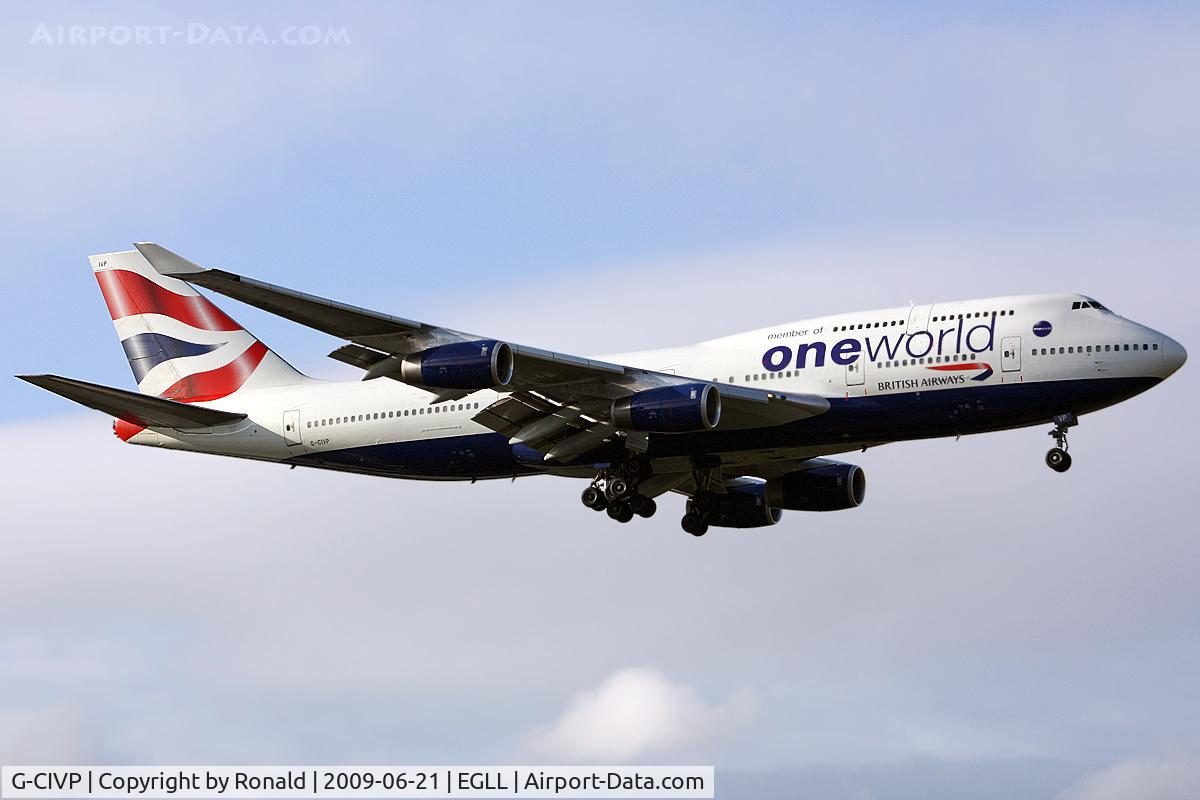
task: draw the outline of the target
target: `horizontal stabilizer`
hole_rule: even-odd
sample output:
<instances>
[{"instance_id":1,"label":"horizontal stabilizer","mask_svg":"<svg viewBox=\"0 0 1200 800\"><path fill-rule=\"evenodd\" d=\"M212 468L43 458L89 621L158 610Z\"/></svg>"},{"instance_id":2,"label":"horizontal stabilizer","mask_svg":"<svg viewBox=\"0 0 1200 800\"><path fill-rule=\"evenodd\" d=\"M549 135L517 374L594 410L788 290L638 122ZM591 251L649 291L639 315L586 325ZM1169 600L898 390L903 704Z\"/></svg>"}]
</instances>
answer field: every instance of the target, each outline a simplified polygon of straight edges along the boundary
<instances>
[{"instance_id":1,"label":"horizontal stabilizer","mask_svg":"<svg viewBox=\"0 0 1200 800\"><path fill-rule=\"evenodd\" d=\"M143 427L162 427L182 429L211 427L230 424L246 418L245 414L222 411L52 375L23 375L16 377L83 405Z\"/></svg>"}]
</instances>

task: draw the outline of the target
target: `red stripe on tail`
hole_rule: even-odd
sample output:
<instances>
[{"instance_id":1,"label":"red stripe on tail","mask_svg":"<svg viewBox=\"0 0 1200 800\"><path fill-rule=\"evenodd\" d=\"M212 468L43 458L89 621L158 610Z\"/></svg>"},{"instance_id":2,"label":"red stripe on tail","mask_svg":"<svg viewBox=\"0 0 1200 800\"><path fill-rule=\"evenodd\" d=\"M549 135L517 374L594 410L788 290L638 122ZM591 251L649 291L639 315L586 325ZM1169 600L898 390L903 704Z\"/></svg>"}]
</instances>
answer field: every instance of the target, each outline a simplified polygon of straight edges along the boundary
<instances>
[{"instance_id":1,"label":"red stripe on tail","mask_svg":"<svg viewBox=\"0 0 1200 800\"><path fill-rule=\"evenodd\" d=\"M184 296L167 290L140 274L125 270L114 269L99 271L95 274L113 320L140 314L159 314L174 318L196 328L212 331L226 331L241 330L241 326L206 299L199 296Z\"/></svg>"},{"instance_id":2,"label":"red stripe on tail","mask_svg":"<svg viewBox=\"0 0 1200 800\"><path fill-rule=\"evenodd\" d=\"M144 426L134 424L122 419L114 419L113 429L116 436L124 442L128 442L132 437L145 430Z\"/></svg>"},{"instance_id":3,"label":"red stripe on tail","mask_svg":"<svg viewBox=\"0 0 1200 800\"><path fill-rule=\"evenodd\" d=\"M199 402L219 399L235 392L242 386L266 356L268 349L262 342L256 341L232 362L220 368L187 376L181 379L159 395L164 398L187 402Z\"/></svg>"}]
</instances>

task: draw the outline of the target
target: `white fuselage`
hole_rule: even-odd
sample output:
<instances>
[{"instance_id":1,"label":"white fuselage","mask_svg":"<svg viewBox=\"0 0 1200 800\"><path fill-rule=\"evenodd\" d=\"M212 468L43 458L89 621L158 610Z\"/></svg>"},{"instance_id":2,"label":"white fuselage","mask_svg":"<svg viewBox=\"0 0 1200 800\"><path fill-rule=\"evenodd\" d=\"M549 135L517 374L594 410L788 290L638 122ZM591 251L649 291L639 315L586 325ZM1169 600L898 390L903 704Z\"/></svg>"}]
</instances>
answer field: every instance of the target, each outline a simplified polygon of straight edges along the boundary
<instances>
[{"instance_id":1,"label":"white fuselage","mask_svg":"<svg viewBox=\"0 0 1200 800\"><path fill-rule=\"evenodd\" d=\"M1134 395L1174 372L1187 356L1182 347L1164 334L1116 315L1083 296L1059 294L994 298L841 314L759 329L690 346L612 355L604 360L725 385L748 385L778 393L810 393L837 401L827 422L812 427L820 432L853 411L853 436L819 432L802 442L792 433L769 442L761 434L747 441L713 439L716 449L753 461L754 453L776 445L803 457L844 451L863 444L990 430L1044 422L1058 412L1085 413ZM331 382L308 379L291 386L242 391L204 405L248 414L245 421L192 435L173 430L144 430L128 438L133 443L403 477L458 479L518 474L503 466L497 434L473 421L471 417L504 395L487 389L454 401L435 403L432 393L391 380ZM955 392L983 410L985 398L995 416L978 413L967 422L930 400L953 397ZM929 408L929 417L908 430L896 417L915 408ZM388 469L389 452L413 463L396 470ZM895 410L864 421L862 409ZM801 439L809 421L794 423ZM1094 382L1106 382L1114 391L1102 392ZM408 444L410 451L387 449Z\"/></svg>"}]
</instances>

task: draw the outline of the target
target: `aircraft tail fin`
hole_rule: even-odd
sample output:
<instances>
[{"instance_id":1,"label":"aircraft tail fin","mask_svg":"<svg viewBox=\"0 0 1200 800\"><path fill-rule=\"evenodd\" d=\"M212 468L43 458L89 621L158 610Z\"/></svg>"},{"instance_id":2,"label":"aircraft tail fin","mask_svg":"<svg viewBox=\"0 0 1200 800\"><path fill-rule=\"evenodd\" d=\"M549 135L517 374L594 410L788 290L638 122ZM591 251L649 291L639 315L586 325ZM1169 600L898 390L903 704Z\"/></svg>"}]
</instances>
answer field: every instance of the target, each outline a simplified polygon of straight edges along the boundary
<instances>
[{"instance_id":1,"label":"aircraft tail fin","mask_svg":"<svg viewBox=\"0 0 1200 800\"><path fill-rule=\"evenodd\" d=\"M141 393L186 402L215 400L238 391L295 384L304 381L305 377L184 281L158 273L137 249L88 257Z\"/></svg>"}]
</instances>

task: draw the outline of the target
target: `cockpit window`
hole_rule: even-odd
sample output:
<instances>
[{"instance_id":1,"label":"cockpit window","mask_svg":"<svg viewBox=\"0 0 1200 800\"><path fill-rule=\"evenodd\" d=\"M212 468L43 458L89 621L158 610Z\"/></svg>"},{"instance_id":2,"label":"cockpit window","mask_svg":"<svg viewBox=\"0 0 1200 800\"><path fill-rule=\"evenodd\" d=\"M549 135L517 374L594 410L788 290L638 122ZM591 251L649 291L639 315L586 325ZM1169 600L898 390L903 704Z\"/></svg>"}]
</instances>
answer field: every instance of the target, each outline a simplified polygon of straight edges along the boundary
<instances>
[{"instance_id":1,"label":"cockpit window","mask_svg":"<svg viewBox=\"0 0 1200 800\"><path fill-rule=\"evenodd\" d=\"M1074 301L1072 305L1072 310L1089 309L1103 310L1105 311L1109 310L1103 305L1097 301L1091 300L1085 300L1083 301Z\"/></svg>"}]
</instances>

